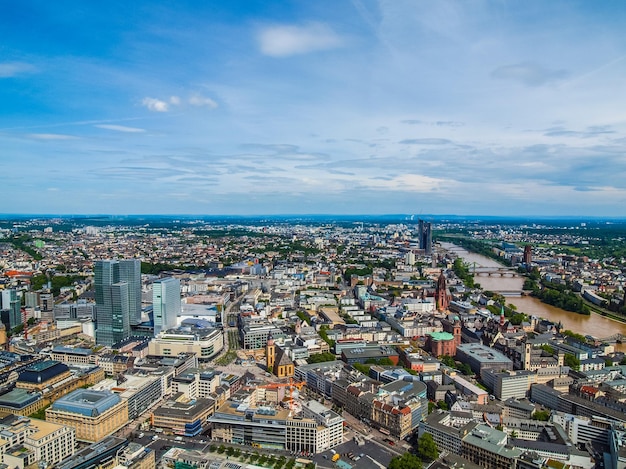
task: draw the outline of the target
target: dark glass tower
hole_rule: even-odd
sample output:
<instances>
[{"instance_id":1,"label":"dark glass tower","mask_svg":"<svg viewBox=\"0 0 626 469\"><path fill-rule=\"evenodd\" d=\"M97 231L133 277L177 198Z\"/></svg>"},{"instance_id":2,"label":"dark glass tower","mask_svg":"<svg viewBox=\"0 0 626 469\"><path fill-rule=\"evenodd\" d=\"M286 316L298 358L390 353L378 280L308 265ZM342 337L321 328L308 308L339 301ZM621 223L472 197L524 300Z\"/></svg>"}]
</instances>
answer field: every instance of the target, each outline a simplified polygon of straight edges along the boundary
<instances>
[{"instance_id":1,"label":"dark glass tower","mask_svg":"<svg viewBox=\"0 0 626 469\"><path fill-rule=\"evenodd\" d=\"M96 262L94 269L94 278L97 319L96 341L100 344L110 346L128 337L131 333L130 324L138 323L141 316L141 298L140 261L130 260L101 260Z\"/></svg>"},{"instance_id":2,"label":"dark glass tower","mask_svg":"<svg viewBox=\"0 0 626 469\"><path fill-rule=\"evenodd\" d=\"M418 235L420 247L426 255L432 255L432 238L431 223L425 221L420 219L418 222Z\"/></svg>"}]
</instances>

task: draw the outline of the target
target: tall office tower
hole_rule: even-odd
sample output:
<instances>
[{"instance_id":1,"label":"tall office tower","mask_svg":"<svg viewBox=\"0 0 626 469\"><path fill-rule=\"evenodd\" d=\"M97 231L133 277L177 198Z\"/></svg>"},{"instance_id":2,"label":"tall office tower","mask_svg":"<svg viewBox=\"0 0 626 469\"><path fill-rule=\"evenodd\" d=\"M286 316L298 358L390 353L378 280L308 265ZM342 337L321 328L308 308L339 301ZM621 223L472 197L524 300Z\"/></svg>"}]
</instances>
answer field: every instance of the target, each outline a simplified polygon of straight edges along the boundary
<instances>
[{"instance_id":1,"label":"tall office tower","mask_svg":"<svg viewBox=\"0 0 626 469\"><path fill-rule=\"evenodd\" d=\"M119 260L120 267L119 270L119 281L129 283L129 303L130 325L137 325L141 323L141 314L142 310L141 305L141 261L138 259Z\"/></svg>"},{"instance_id":2,"label":"tall office tower","mask_svg":"<svg viewBox=\"0 0 626 469\"><path fill-rule=\"evenodd\" d=\"M21 312L21 297L18 296L16 289L6 289L2 291L1 301L2 299L2 309L8 312L5 314L6 321L6 327L10 330L23 323Z\"/></svg>"},{"instance_id":3,"label":"tall office tower","mask_svg":"<svg viewBox=\"0 0 626 469\"><path fill-rule=\"evenodd\" d=\"M25 305L26 307L37 308L40 306L40 300L39 293L37 292L26 292L25 295Z\"/></svg>"},{"instance_id":4,"label":"tall office tower","mask_svg":"<svg viewBox=\"0 0 626 469\"><path fill-rule=\"evenodd\" d=\"M123 279L134 278L133 265L129 265L126 261L108 260L96 261L94 269L94 278L97 322L96 341L100 344L110 346L126 338L130 335L131 316L136 317L135 307L137 303L136 298L136 290L141 294L141 282L131 282ZM131 263L136 262L132 259Z\"/></svg>"},{"instance_id":5,"label":"tall office tower","mask_svg":"<svg viewBox=\"0 0 626 469\"><path fill-rule=\"evenodd\" d=\"M177 317L181 310L181 295L180 280L172 277L158 280L153 283L153 304L154 334L155 336L164 330L176 327L177 323Z\"/></svg>"},{"instance_id":6,"label":"tall office tower","mask_svg":"<svg viewBox=\"0 0 626 469\"><path fill-rule=\"evenodd\" d=\"M420 248L423 249L426 255L432 255L432 238L431 223L425 221L420 219L418 222L418 233Z\"/></svg>"}]
</instances>

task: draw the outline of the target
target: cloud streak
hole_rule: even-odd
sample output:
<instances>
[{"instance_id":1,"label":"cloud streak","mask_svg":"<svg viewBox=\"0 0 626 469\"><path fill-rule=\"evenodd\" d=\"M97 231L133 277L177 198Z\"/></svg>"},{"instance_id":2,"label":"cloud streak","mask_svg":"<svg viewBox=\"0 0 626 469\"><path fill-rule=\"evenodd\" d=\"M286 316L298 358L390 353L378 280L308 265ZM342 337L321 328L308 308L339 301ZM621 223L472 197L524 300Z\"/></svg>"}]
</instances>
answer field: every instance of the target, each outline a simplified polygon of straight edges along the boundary
<instances>
[{"instance_id":1,"label":"cloud streak","mask_svg":"<svg viewBox=\"0 0 626 469\"><path fill-rule=\"evenodd\" d=\"M257 38L260 51L265 55L278 58L281 58L338 48L344 45L345 41L327 25L322 23L310 23L302 26L288 25L279 25L266 27L259 31Z\"/></svg>"},{"instance_id":2,"label":"cloud streak","mask_svg":"<svg viewBox=\"0 0 626 469\"><path fill-rule=\"evenodd\" d=\"M503 66L498 67L492 71L491 76L496 79L512 81L520 83L530 87L536 87L551 83L559 82L565 79L570 75L566 70L550 70L536 63L522 63Z\"/></svg>"},{"instance_id":3,"label":"cloud streak","mask_svg":"<svg viewBox=\"0 0 626 469\"><path fill-rule=\"evenodd\" d=\"M32 65L27 63L21 62L0 62L0 78L11 78L35 72L36 68Z\"/></svg>"},{"instance_id":4,"label":"cloud streak","mask_svg":"<svg viewBox=\"0 0 626 469\"><path fill-rule=\"evenodd\" d=\"M109 124L98 124L100 125L95 125L95 127L103 129L126 133L141 133L145 132L145 129L135 127L131 127L119 125Z\"/></svg>"}]
</instances>

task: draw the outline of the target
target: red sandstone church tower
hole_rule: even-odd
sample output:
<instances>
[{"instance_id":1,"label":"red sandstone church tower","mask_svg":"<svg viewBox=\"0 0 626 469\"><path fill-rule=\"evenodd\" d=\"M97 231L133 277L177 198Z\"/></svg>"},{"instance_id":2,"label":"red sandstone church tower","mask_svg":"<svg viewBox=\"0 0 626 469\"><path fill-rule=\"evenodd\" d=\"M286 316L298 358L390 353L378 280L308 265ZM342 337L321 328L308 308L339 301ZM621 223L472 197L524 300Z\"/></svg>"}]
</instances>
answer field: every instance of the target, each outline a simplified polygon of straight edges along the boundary
<instances>
[{"instance_id":1,"label":"red sandstone church tower","mask_svg":"<svg viewBox=\"0 0 626 469\"><path fill-rule=\"evenodd\" d=\"M448 309L450 300L447 290L446 278L442 269L440 276L438 279L435 294L437 309L440 311L444 311Z\"/></svg>"},{"instance_id":2,"label":"red sandstone church tower","mask_svg":"<svg viewBox=\"0 0 626 469\"><path fill-rule=\"evenodd\" d=\"M523 262L530 271L530 266L532 262L532 247L531 245L527 245L524 247Z\"/></svg>"}]
</instances>

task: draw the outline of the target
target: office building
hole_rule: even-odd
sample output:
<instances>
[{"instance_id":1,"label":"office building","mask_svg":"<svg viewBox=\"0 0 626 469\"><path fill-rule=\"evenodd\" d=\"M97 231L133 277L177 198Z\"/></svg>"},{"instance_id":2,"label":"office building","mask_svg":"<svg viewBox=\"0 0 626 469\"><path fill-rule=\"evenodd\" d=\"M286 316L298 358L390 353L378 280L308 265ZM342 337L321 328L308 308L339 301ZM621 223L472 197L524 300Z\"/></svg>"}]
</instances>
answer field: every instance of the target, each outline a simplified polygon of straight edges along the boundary
<instances>
[{"instance_id":1,"label":"office building","mask_svg":"<svg viewBox=\"0 0 626 469\"><path fill-rule=\"evenodd\" d=\"M208 419L212 426L214 441L250 446L257 448L316 453L322 452L342 443L343 437L343 418L329 409L322 410L320 403L307 402L303 417L292 417L289 410L272 406L261 406L255 407L242 403L238 404L228 401L216 410L215 414Z\"/></svg>"},{"instance_id":2,"label":"office building","mask_svg":"<svg viewBox=\"0 0 626 469\"><path fill-rule=\"evenodd\" d=\"M129 309L130 325L137 325L141 323L141 314L142 310L141 305L141 261L138 259L119 260L119 282L126 282L129 286L129 299L128 297Z\"/></svg>"},{"instance_id":3,"label":"office building","mask_svg":"<svg viewBox=\"0 0 626 469\"><path fill-rule=\"evenodd\" d=\"M200 434L207 426L207 418L213 414L214 410L214 405L212 400L203 398L193 399L189 399L182 393L177 393L169 400L152 411L152 423L154 427L163 428L177 435L188 436L195 436Z\"/></svg>"},{"instance_id":4,"label":"office building","mask_svg":"<svg viewBox=\"0 0 626 469\"><path fill-rule=\"evenodd\" d=\"M181 311L181 295L180 280L170 277L155 281L153 284L153 307L154 329L154 335L156 336L161 332L176 327L177 323L177 318Z\"/></svg>"},{"instance_id":5,"label":"office building","mask_svg":"<svg viewBox=\"0 0 626 469\"><path fill-rule=\"evenodd\" d=\"M461 344L457 346L456 358L461 362L469 364L473 371L477 374L481 374L481 371L489 368L501 370L513 370L513 362L501 353L487 346L477 343L470 343L468 344Z\"/></svg>"},{"instance_id":6,"label":"office building","mask_svg":"<svg viewBox=\"0 0 626 469\"><path fill-rule=\"evenodd\" d=\"M516 467L516 461L522 454L521 450L507 446L508 439L507 434L494 428L480 423L464 436L462 440L462 456L474 463L486 469L508 469Z\"/></svg>"},{"instance_id":7,"label":"office building","mask_svg":"<svg viewBox=\"0 0 626 469\"><path fill-rule=\"evenodd\" d=\"M185 353L194 353L199 361L208 361L224 349L224 336L222 330L209 327L199 327L188 330L179 329L166 332L162 332L149 343L148 348L149 355L175 357Z\"/></svg>"},{"instance_id":8,"label":"office building","mask_svg":"<svg viewBox=\"0 0 626 469\"><path fill-rule=\"evenodd\" d=\"M432 255L432 236L431 223L425 221L420 219L418 222L418 231L419 243L420 247L426 255Z\"/></svg>"},{"instance_id":9,"label":"office building","mask_svg":"<svg viewBox=\"0 0 626 469\"><path fill-rule=\"evenodd\" d=\"M2 310L4 310L8 313L3 314L3 321L8 330L15 328L23 323L21 312L21 299L18 295L16 289L4 289L1 294L2 306Z\"/></svg>"},{"instance_id":10,"label":"office building","mask_svg":"<svg viewBox=\"0 0 626 469\"><path fill-rule=\"evenodd\" d=\"M76 428L76 438L81 441L96 442L110 435L128 423L128 403L118 395L107 391L99 391L88 389L79 389L54 402L46 411L46 421Z\"/></svg>"},{"instance_id":11,"label":"office building","mask_svg":"<svg viewBox=\"0 0 626 469\"><path fill-rule=\"evenodd\" d=\"M609 432L609 452L605 454L604 468L608 469L622 469L626 468L626 432L622 426L617 425L613 425Z\"/></svg>"},{"instance_id":12,"label":"office building","mask_svg":"<svg viewBox=\"0 0 626 469\"><path fill-rule=\"evenodd\" d=\"M128 372L118 376L117 379L109 379L103 380L96 384L91 389L99 391L110 391L114 392L127 402L129 419L132 420L138 417L148 409L154 406L164 395L164 389L160 373L149 374L145 373L132 373Z\"/></svg>"},{"instance_id":13,"label":"office building","mask_svg":"<svg viewBox=\"0 0 626 469\"><path fill-rule=\"evenodd\" d=\"M16 387L30 391L42 391L47 388L56 385L61 382L68 379L72 374L68 366L60 362L53 360L44 360L27 366L19 375L16 383Z\"/></svg>"},{"instance_id":14,"label":"office building","mask_svg":"<svg viewBox=\"0 0 626 469\"><path fill-rule=\"evenodd\" d=\"M484 368L481 373L481 378L486 386L491 389L494 396L498 399L503 401L512 398L520 399L526 397L529 392L531 385L536 383L537 377L536 373L531 371L523 370L512 371L512 370L499 371L495 368Z\"/></svg>"},{"instance_id":15,"label":"office building","mask_svg":"<svg viewBox=\"0 0 626 469\"><path fill-rule=\"evenodd\" d=\"M73 456L67 458L60 464L55 467L58 469L102 469L114 467L118 456L129 443L128 440L109 436L76 452Z\"/></svg>"},{"instance_id":16,"label":"office building","mask_svg":"<svg viewBox=\"0 0 626 469\"><path fill-rule=\"evenodd\" d=\"M130 336L130 326L138 324L141 318L141 266L139 260L101 260L96 262L94 270L94 279L97 319L96 341L100 344L110 346Z\"/></svg>"},{"instance_id":17,"label":"office building","mask_svg":"<svg viewBox=\"0 0 626 469\"><path fill-rule=\"evenodd\" d=\"M132 442L117 452L117 462L118 464L117 469L154 469L156 465L155 451L140 444Z\"/></svg>"}]
</instances>

